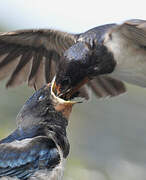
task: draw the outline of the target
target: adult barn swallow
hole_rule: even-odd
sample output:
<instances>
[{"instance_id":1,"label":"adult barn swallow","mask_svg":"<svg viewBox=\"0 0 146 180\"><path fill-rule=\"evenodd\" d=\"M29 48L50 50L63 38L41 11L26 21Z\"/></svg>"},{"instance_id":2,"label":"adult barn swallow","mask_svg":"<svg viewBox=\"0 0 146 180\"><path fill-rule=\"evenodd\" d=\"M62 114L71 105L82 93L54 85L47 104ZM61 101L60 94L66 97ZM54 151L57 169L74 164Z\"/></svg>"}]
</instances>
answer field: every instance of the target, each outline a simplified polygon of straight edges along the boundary
<instances>
[{"instance_id":1,"label":"adult barn swallow","mask_svg":"<svg viewBox=\"0 0 146 180\"><path fill-rule=\"evenodd\" d=\"M89 82L88 84L92 87L93 91L100 97L112 96L116 96L125 92L126 90L124 83L121 81L125 81L129 83L143 87L146 87L146 21L142 20L129 20L120 25L114 24L109 24L93 28L86 32L80 35L76 43L67 50L64 54L62 62L59 67L56 77L56 87L58 95L70 90L76 89L77 86L81 86L86 83ZM90 80L95 77L95 79L91 81Z\"/></svg>"},{"instance_id":2,"label":"adult barn swallow","mask_svg":"<svg viewBox=\"0 0 146 180\"><path fill-rule=\"evenodd\" d=\"M73 34L49 29L27 30L17 31L4 33L0 33L0 80L10 75L10 77L7 83L7 87L15 86L27 81L29 86L34 86L37 88L41 87L46 82L50 82L57 71L56 80L56 90L59 95L77 86L82 86L86 81L98 97L115 96L125 92L126 90L124 83L121 81L124 81L144 87L146 86L146 65L145 61L146 47L146 21L142 20L129 20L120 25L116 24L110 24L99 26L79 34ZM82 91L88 96L87 92L83 86ZM88 81L93 78L94 76L94 80Z\"/></svg>"},{"instance_id":3,"label":"adult barn swallow","mask_svg":"<svg viewBox=\"0 0 146 180\"><path fill-rule=\"evenodd\" d=\"M65 101L55 96L50 85L45 85L39 90L34 93L24 105L17 116L18 126L14 132L4 139L0 141L0 178L5 177L5 179L12 177L24 180L38 180L47 180L45 179L54 180L62 180L64 162L67 157L69 153L69 144L66 133L66 128L68 124L68 120L72 107L75 102L71 101Z\"/></svg>"}]
</instances>

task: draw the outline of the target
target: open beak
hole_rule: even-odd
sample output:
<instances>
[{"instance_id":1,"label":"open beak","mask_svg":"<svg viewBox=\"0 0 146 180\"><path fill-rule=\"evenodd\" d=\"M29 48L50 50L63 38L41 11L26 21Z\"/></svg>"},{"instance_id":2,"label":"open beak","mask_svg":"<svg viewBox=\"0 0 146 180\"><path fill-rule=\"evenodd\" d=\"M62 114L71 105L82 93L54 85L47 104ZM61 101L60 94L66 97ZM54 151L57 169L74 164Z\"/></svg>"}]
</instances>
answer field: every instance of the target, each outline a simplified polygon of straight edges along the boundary
<instances>
[{"instance_id":1,"label":"open beak","mask_svg":"<svg viewBox=\"0 0 146 180\"><path fill-rule=\"evenodd\" d=\"M71 101L65 100L55 95L55 88L54 90L55 86L54 88L55 84L55 78L54 78L51 83L48 84L48 86L50 89L51 93L51 97L54 107L56 110L57 111L61 112L62 113L64 117L68 119L70 114L72 110L72 106L78 102L74 101Z\"/></svg>"},{"instance_id":2,"label":"open beak","mask_svg":"<svg viewBox=\"0 0 146 180\"><path fill-rule=\"evenodd\" d=\"M52 101L57 112L58 111L62 112L62 114L68 119L70 114L72 110L72 106L77 103L81 103L81 101L76 101L70 100L75 93L85 84L89 81L89 78L87 77L85 78L79 83L74 87L70 89L66 90L66 92L62 93L60 89L62 89L59 87L61 87L60 85L56 85L55 79L57 78L55 76L50 84L48 84L48 87L52 88L51 89L51 93Z\"/></svg>"},{"instance_id":3,"label":"open beak","mask_svg":"<svg viewBox=\"0 0 146 180\"><path fill-rule=\"evenodd\" d=\"M52 81L52 90L58 97L61 93L60 88L62 86L58 85L58 87L55 81L56 77L54 77Z\"/></svg>"},{"instance_id":4,"label":"open beak","mask_svg":"<svg viewBox=\"0 0 146 180\"><path fill-rule=\"evenodd\" d=\"M66 90L65 92L61 92L61 85L56 85L55 78L56 78L55 76L52 82L54 84L52 86L52 90L56 96L64 99L71 99L72 95L76 93L84 84L88 83L90 79L87 77L86 77L79 83L75 86L71 88Z\"/></svg>"},{"instance_id":5,"label":"open beak","mask_svg":"<svg viewBox=\"0 0 146 180\"><path fill-rule=\"evenodd\" d=\"M51 83L51 96L53 97L54 101L55 101L60 104L73 104L71 105L78 103L75 101L65 100L59 96L55 95L59 93L56 93L56 89L54 88L56 88L55 77L54 77ZM67 98L70 99L70 97Z\"/></svg>"}]
</instances>

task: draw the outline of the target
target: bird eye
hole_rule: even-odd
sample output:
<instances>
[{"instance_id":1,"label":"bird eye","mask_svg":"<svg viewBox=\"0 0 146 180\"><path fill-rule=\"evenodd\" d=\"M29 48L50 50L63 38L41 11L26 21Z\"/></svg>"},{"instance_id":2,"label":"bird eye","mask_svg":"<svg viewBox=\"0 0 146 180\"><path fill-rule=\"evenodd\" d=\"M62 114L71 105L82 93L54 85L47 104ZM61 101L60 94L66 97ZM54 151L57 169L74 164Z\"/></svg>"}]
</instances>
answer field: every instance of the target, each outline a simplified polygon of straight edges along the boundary
<instances>
[{"instance_id":1,"label":"bird eye","mask_svg":"<svg viewBox=\"0 0 146 180\"><path fill-rule=\"evenodd\" d=\"M44 95L40 95L38 99L40 101L44 99L46 97Z\"/></svg>"}]
</instances>

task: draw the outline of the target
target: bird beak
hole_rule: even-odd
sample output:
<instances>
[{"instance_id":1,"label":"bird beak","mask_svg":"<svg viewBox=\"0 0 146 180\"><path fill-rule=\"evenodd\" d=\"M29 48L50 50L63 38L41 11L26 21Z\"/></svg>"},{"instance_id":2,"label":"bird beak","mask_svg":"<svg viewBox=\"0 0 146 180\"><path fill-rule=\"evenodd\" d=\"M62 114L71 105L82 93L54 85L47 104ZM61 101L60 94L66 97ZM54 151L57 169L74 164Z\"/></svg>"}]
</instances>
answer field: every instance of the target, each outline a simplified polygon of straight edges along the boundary
<instances>
[{"instance_id":1,"label":"bird beak","mask_svg":"<svg viewBox=\"0 0 146 180\"><path fill-rule=\"evenodd\" d=\"M50 84L48 84L49 89L50 87L51 93L51 97L54 107L56 110L57 111L62 112L63 116L68 119L70 114L72 110L72 106L78 102L74 101L67 101L55 95L54 91L55 85L55 77Z\"/></svg>"},{"instance_id":2,"label":"bird beak","mask_svg":"<svg viewBox=\"0 0 146 180\"><path fill-rule=\"evenodd\" d=\"M55 76L52 82L53 83L52 87L52 90L56 96L64 98L62 97L66 97L66 99L70 99L70 97L80 89L84 84L88 83L90 79L87 77L86 77L79 83L75 86L67 90L65 91L67 92L62 93L60 89L61 89L61 85L56 85L55 79L57 78Z\"/></svg>"},{"instance_id":3,"label":"bird beak","mask_svg":"<svg viewBox=\"0 0 146 180\"><path fill-rule=\"evenodd\" d=\"M56 77L54 77L52 82L53 84L52 85L52 89L54 93L58 96L60 93L61 95L60 87L62 86L58 85L57 87L56 82L56 80L55 82Z\"/></svg>"},{"instance_id":4,"label":"bird beak","mask_svg":"<svg viewBox=\"0 0 146 180\"><path fill-rule=\"evenodd\" d=\"M85 77L82 81L68 91L65 96L66 96L67 100L69 98L75 93L85 84L88 82L89 82L89 78L87 77Z\"/></svg>"}]
</instances>

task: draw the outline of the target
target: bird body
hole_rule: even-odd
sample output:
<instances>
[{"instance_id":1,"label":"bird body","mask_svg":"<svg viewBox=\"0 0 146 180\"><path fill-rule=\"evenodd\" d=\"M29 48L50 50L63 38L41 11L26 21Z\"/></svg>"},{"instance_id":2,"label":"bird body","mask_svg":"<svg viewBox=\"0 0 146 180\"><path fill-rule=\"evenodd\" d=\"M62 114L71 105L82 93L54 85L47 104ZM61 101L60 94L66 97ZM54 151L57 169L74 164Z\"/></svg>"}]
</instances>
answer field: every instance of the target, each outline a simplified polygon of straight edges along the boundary
<instances>
[{"instance_id":1,"label":"bird body","mask_svg":"<svg viewBox=\"0 0 146 180\"><path fill-rule=\"evenodd\" d=\"M62 153L55 148L55 146L50 149L51 147L50 146L52 142L48 140L48 138L40 136L36 137L22 140L16 140L10 143L4 143L0 145L1 150L0 153L1 153L0 160L1 160L0 167L1 167L0 174L1 178L3 176L18 177L18 179L38 179L42 180L46 177L48 177L48 179L52 179L58 180L62 179L64 167L63 166L63 159L60 159L61 155L63 157ZM30 148L30 151L29 151L23 148L25 147ZM19 156L19 151L21 151L21 153ZM8 163L8 159L9 157L9 161ZM6 156L7 153L7 158Z\"/></svg>"},{"instance_id":2,"label":"bird body","mask_svg":"<svg viewBox=\"0 0 146 180\"><path fill-rule=\"evenodd\" d=\"M70 110L72 107L72 102L66 102L62 100L59 102L57 97L56 99L49 86L51 85L46 85L36 92L24 105L20 111L17 117L18 125L17 129L7 137L0 141L0 178L16 178L24 180L38 180L42 180L46 179L53 180L61 180L63 176L64 166L65 160L69 153L69 144L66 133L66 128L68 124L68 121L64 113L66 110L65 108L69 105ZM58 110L58 106L61 108Z\"/></svg>"}]
</instances>

